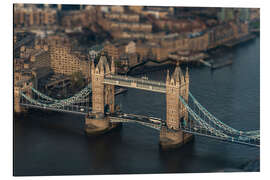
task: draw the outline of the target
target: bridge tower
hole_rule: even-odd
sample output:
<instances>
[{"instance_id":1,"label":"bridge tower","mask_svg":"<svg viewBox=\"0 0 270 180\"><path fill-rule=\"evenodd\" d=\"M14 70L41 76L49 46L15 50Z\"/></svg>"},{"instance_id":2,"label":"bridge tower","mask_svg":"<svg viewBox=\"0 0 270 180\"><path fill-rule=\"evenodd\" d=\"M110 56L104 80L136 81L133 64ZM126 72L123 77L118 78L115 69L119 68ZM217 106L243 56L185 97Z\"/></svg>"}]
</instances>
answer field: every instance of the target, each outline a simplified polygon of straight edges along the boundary
<instances>
[{"instance_id":1,"label":"bridge tower","mask_svg":"<svg viewBox=\"0 0 270 180\"><path fill-rule=\"evenodd\" d=\"M20 94L21 88L17 86L14 86L14 112L16 113L20 113L24 111L25 110L24 108L20 106Z\"/></svg>"},{"instance_id":2,"label":"bridge tower","mask_svg":"<svg viewBox=\"0 0 270 180\"><path fill-rule=\"evenodd\" d=\"M172 75L170 76L169 70L167 71L166 86L166 126L161 127L160 136L160 145L164 148L176 147L183 144L191 139L191 135L185 133L181 130L181 126L186 125L188 121L188 113L186 109L179 99L179 96L183 96L185 100L187 100L189 88L189 79L188 70L186 71L186 75L184 76L178 63Z\"/></svg>"},{"instance_id":3,"label":"bridge tower","mask_svg":"<svg viewBox=\"0 0 270 180\"><path fill-rule=\"evenodd\" d=\"M115 109L114 110L115 106L115 89L114 85L106 85L105 88L105 107L106 105L110 108L108 110L112 113L114 113ZM111 74L115 74L115 66L114 59L112 56L111 67L110 72Z\"/></svg>"},{"instance_id":4,"label":"bridge tower","mask_svg":"<svg viewBox=\"0 0 270 180\"><path fill-rule=\"evenodd\" d=\"M91 68L92 93L92 112L87 115L85 123L86 127L85 129L88 134L99 134L105 132L106 132L111 129L114 125L109 123L109 117L106 116L106 112L114 113L114 86L112 85L105 85L104 82L104 78L106 74L114 74L115 72L115 66L113 58L112 61L110 65L109 64L106 57L102 54L97 65L95 67L94 61L92 61Z\"/></svg>"},{"instance_id":5,"label":"bridge tower","mask_svg":"<svg viewBox=\"0 0 270 180\"><path fill-rule=\"evenodd\" d=\"M26 108L22 107L20 104L21 95L20 92L24 92L28 97L32 97L32 93L31 88L33 85L34 84L30 81L25 81L27 82L24 82L20 84L15 84L14 87L14 111L15 113L19 113L26 112Z\"/></svg>"},{"instance_id":6,"label":"bridge tower","mask_svg":"<svg viewBox=\"0 0 270 180\"><path fill-rule=\"evenodd\" d=\"M96 112L104 114L104 87L103 80L104 82L105 68L104 66L105 62L103 61L107 61L106 57L102 56L101 56L98 64L95 68L94 62L92 61L91 73L92 87L92 111L98 113ZM107 66L106 67L107 69Z\"/></svg>"}]
</instances>

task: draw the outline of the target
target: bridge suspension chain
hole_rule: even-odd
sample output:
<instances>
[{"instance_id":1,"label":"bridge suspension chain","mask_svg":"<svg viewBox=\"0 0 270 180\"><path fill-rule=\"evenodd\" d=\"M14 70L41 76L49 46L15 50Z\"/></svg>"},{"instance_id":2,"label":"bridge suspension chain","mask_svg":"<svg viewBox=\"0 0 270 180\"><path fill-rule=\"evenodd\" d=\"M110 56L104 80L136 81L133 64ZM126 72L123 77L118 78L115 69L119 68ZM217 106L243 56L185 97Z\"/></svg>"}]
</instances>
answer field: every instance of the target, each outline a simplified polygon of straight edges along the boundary
<instances>
[{"instance_id":1,"label":"bridge suspension chain","mask_svg":"<svg viewBox=\"0 0 270 180\"><path fill-rule=\"evenodd\" d=\"M252 145L259 146L258 144L259 142L260 141L258 136L238 136L240 135L235 136L230 134L223 134L225 133L213 127L199 116L198 117L197 113L192 110L182 97L180 97L180 100L184 105L187 109L192 118L200 125L207 130L208 130L216 136L234 142L234 141L240 143ZM213 130L214 128L214 132Z\"/></svg>"},{"instance_id":2,"label":"bridge suspension chain","mask_svg":"<svg viewBox=\"0 0 270 180\"><path fill-rule=\"evenodd\" d=\"M79 92L77 93L73 96L69 98L60 100L56 99L54 99L40 92L33 88L32 87L33 92L44 99L49 100L44 102L39 102L39 104L43 104L43 106L54 107L63 106L72 104L80 102L88 102L84 99L90 94L91 90L91 84L87 84L89 85L83 89ZM35 101L31 100L31 102L35 102L37 105L36 101L37 103L36 99ZM28 100L32 99L33 98L28 98Z\"/></svg>"},{"instance_id":3,"label":"bridge suspension chain","mask_svg":"<svg viewBox=\"0 0 270 180\"><path fill-rule=\"evenodd\" d=\"M204 108L195 98L190 92L189 95L194 103L195 103L198 108L204 115L208 117L208 119L218 126L219 127L223 129L227 132L238 135L251 136L258 137L258 136L260 132L259 130L249 131L240 131L235 129L231 127L219 120Z\"/></svg>"},{"instance_id":4,"label":"bridge suspension chain","mask_svg":"<svg viewBox=\"0 0 270 180\"><path fill-rule=\"evenodd\" d=\"M21 91L21 95L27 100L31 103L34 104L38 105L42 107L57 108L63 107L66 106L73 104L84 102L88 102L87 101L82 99L82 98L87 96L89 94L84 94L83 96L79 95L76 97L74 97L59 101L60 102L48 103L48 101L44 101L46 102L39 100L39 101L32 98L26 95L22 92Z\"/></svg>"},{"instance_id":5,"label":"bridge suspension chain","mask_svg":"<svg viewBox=\"0 0 270 180\"><path fill-rule=\"evenodd\" d=\"M58 100L60 99L55 99L44 94L40 92L34 88L33 87L31 88L33 92L40 96L41 97L47 100L60 103L62 102L66 102L67 101L76 99L81 98L83 98L91 93L91 84L89 83L86 87L71 97L66 99Z\"/></svg>"},{"instance_id":6,"label":"bridge suspension chain","mask_svg":"<svg viewBox=\"0 0 270 180\"><path fill-rule=\"evenodd\" d=\"M184 99L180 96L180 98L179 96L180 100L184 105L187 109L189 113L194 119L197 123L205 129L208 130L217 136L225 138L229 136L220 131L214 128L203 120L204 119L200 119L202 118L196 114L186 103Z\"/></svg>"}]
</instances>

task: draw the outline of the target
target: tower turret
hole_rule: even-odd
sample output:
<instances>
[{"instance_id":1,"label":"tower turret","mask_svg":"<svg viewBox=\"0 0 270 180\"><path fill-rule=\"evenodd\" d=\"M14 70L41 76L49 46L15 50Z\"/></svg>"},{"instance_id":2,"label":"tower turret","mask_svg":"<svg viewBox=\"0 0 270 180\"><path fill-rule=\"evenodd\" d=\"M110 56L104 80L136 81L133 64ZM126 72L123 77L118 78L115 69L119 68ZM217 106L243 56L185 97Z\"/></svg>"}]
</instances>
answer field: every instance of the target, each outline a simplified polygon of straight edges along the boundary
<instances>
[{"instance_id":1,"label":"tower turret","mask_svg":"<svg viewBox=\"0 0 270 180\"><path fill-rule=\"evenodd\" d=\"M166 84L167 86L170 82L170 81L169 68L168 70L167 68L167 75L166 80Z\"/></svg>"},{"instance_id":2,"label":"tower turret","mask_svg":"<svg viewBox=\"0 0 270 180\"><path fill-rule=\"evenodd\" d=\"M105 74L110 73L110 68L108 62L106 62L105 67Z\"/></svg>"},{"instance_id":3,"label":"tower turret","mask_svg":"<svg viewBox=\"0 0 270 180\"><path fill-rule=\"evenodd\" d=\"M111 67L111 73L114 74L115 74L116 71L115 66L114 58L112 56Z\"/></svg>"},{"instance_id":4,"label":"tower turret","mask_svg":"<svg viewBox=\"0 0 270 180\"><path fill-rule=\"evenodd\" d=\"M92 61L91 66L91 72L92 76L95 71L95 66L94 61Z\"/></svg>"},{"instance_id":5,"label":"tower turret","mask_svg":"<svg viewBox=\"0 0 270 180\"><path fill-rule=\"evenodd\" d=\"M176 86L180 86L181 83L183 83L182 80L183 75L180 67L178 62L177 62L175 70L173 74L172 79L174 79L174 82Z\"/></svg>"},{"instance_id":6,"label":"tower turret","mask_svg":"<svg viewBox=\"0 0 270 180\"><path fill-rule=\"evenodd\" d=\"M186 68L185 81L188 85L189 87L189 72L188 67Z\"/></svg>"}]
</instances>

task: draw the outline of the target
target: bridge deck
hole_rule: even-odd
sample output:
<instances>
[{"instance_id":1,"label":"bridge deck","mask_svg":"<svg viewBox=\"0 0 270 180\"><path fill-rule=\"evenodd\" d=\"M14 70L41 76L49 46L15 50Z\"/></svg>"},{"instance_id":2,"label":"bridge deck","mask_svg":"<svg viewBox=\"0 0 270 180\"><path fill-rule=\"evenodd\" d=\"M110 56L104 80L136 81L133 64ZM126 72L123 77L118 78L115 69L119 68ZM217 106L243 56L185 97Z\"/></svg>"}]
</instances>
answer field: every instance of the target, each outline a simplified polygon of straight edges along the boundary
<instances>
[{"instance_id":1,"label":"bridge deck","mask_svg":"<svg viewBox=\"0 0 270 180\"><path fill-rule=\"evenodd\" d=\"M106 75L104 79L104 83L107 84L120 86L132 88L140 89L148 91L163 93L166 93L166 84L162 82L156 81L148 80L126 76L114 75Z\"/></svg>"},{"instance_id":2,"label":"bridge deck","mask_svg":"<svg viewBox=\"0 0 270 180\"><path fill-rule=\"evenodd\" d=\"M79 114L84 115L88 114L88 110L87 107L84 107L82 111L81 109L83 108L76 108L75 106L75 108L71 106L69 107L58 108L44 107L39 105L31 104L20 103L20 105L26 107L39 109L43 110L47 110L59 112L63 112L75 114ZM91 108L88 109L91 110Z\"/></svg>"}]
</instances>

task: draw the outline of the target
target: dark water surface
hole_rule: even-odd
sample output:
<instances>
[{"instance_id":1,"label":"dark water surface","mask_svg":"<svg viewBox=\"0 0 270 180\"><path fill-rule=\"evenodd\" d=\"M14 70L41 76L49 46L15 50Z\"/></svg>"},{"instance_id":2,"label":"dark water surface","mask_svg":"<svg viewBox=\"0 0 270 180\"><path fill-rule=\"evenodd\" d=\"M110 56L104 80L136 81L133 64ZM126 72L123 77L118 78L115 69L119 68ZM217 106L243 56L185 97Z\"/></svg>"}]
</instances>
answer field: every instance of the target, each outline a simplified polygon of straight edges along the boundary
<instances>
[{"instance_id":1,"label":"dark water surface","mask_svg":"<svg viewBox=\"0 0 270 180\"><path fill-rule=\"evenodd\" d=\"M202 172L233 171L244 171L243 165L250 161L259 160L260 152L258 148L224 142L204 137L195 136L195 141L180 149L164 152L160 150L158 145L159 137L159 132L149 128L134 124L124 124L121 129L109 133L105 135L93 138L86 137L83 131L84 121L83 116L60 113L48 113L32 111L24 117L16 117L14 123L14 175L53 175L84 174L109 174L132 173L169 173ZM190 68L190 89L194 96L213 114L221 120L236 129L247 130L259 129L260 125L259 110L260 112L259 91L260 42L258 38L253 41L240 45L233 49L234 59L233 65L212 71L205 67ZM127 93L117 97L117 102L121 104L123 111L129 113L149 115L165 119L166 114L165 103L165 95L133 89L129 89ZM165 80L166 70L147 73L148 79Z\"/></svg>"}]
</instances>

